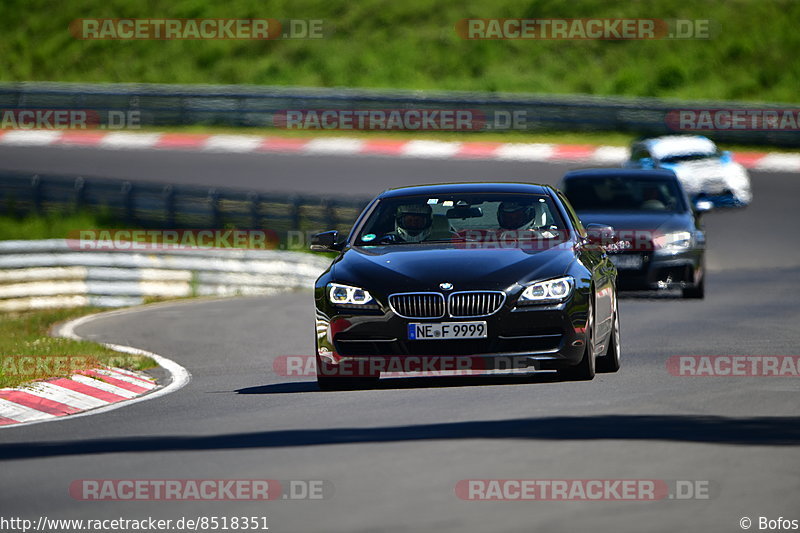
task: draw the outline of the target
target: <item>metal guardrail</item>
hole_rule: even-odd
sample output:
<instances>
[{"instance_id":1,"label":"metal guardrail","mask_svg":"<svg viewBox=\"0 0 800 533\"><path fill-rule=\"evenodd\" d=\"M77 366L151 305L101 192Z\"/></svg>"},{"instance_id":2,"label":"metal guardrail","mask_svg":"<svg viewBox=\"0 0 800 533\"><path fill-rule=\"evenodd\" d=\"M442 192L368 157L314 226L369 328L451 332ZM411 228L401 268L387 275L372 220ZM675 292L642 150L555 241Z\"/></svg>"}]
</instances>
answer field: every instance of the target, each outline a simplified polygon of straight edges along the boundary
<instances>
[{"instance_id":1,"label":"metal guardrail","mask_svg":"<svg viewBox=\"0 0 800 533\"><path fill-rule=\"evenodd\" d=\"M0 312L50 307L71 307L87 305L110 307L137 305L149 297L168 298L204 295L227 296L243 294L266 294L283 290L310 287L331 260L305 253L270 250L222 249L168 250L86 250L63 238L35 241L0 241ZM209 229L242 228L268 231L281 241L280 246L305 245L305 235L324 229L347 230L368 200L336 199L286 194L270 195L237 190L126 182L86 177L0 173L0 213L16 215L35 213L56 215L72 211L91 210L129 227L168 229ZM293 232L300 235L295 242L286 242Z\"/></svg>"},{"instance_id":2,"label":"metal guardrail","mask_svg":"<svg viewBox=\"0 0 800 533\"><path fill-rule=\"evenodd\" d=\"M42 214L58 214L89 209L132 227L168 229L248 228L268 230L278 236L285 246L285 237L290 232L311 232L332 229L347 230L369 200L365 198L336 198L291 194L268 194L231 189L155 184L76 176L47 175L0 172L0 212L21 215L33 213Z\"/></svg>"},{"instance_id":3,"label":"metal guardrail","mask_svg":"<svg viewBox=\"0 0 800 533\"><path fill-rule=\"evenodd\" d=\"M0 312L50 307L71 307L87 305L110 307L138 305L148 297L172 298L194 296L224 296L264 294L313 286L314 281L329 263L329 259L305 253L278 251L246 250L149 250L145 252L127 251L77 251L64 238L34 241L0 241Z\"/></svg>"},{"instance_id":4,"label":"metal guardrail","mask_svg":"<svg viewBox=\"0 0 800 533\"><path fill-rule=\"evenodd\" d=\"M275 114L286 110L319 109L468 109L483 112L492 126L499 113L526 112L520 129L536 131L554 130L567 131L615 131L649 135L676 133L667 126L667 114L677 109L738 109L751 110L793 108L798 106L724 101L688 101L652 98L622 98L581 95L569 96L548 96L521 94L392 90L330 89L287 87L229 85L94 84L38 82L0 83L0 109L24 110L37 109L94 110L99 112L118 111L138 111L143 126L216 125L240 127L275 127ZM795 131L727 131L708 132L714 140L740 143L794 147L800 146L800 138Z\"/></svg>"}]
</instances>

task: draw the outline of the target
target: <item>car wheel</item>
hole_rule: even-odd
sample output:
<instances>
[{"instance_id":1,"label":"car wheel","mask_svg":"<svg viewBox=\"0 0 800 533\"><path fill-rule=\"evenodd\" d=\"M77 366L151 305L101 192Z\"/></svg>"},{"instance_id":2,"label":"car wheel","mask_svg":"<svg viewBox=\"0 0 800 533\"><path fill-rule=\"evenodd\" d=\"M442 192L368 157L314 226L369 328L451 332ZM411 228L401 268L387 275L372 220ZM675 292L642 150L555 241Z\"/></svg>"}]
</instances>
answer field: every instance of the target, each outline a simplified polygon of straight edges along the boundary
<instances>
[{"instance_id":1,"label":"car wheel","mask_svg":"<svg viewBox=\"0 0 800 533\"><path fill-rule=\"evenodd\" d=\"M367 389L375 387L379 381L380 375L372 376L361 376L357 377L343 376L336 375L337 370L334 366L324 362L317 356L316 361L317 365L316 369L318 387L323 391L352 390Z\"/></svg>"},{"instance_id":2,"label":"car wheel","mask_svg":"<svg viewBox=\"0 0 800 533\"><path fill-rule=\"evenodd\" d=\"M702 278L699 284L694 287L686 288L682 289L682 294L683 298L688 299L704 299L704 278Z\"/></svg>"},{"instance_id":3,"label":"car wheel","mask_svg":"<svg viewBox=\"0 0 800 533\"><path fill-rule=\"evenodd\" d=\"M612 331L609 337L608 347L604 356L599 357L596 363L597 372L606 373L617 372L620 367L620 359L621 351L620 344L618 311L616 297L615 304Z\"/></svg>"},{"instance_id":4,"label":"car wheel","mask_svg":"<svg viewBox=\"0 0 800 533\"><path fill-rule=\"evenodd\" d=\"M559 373L564 379L574 381L584 381L591 380L595 377L596 367L596 363L594 353L594 316L593 307L590 300L588 312L588 319L586 328L586 343L583 356L581 360L577 365L561 370Z\"/></svg>"}]
</instances>

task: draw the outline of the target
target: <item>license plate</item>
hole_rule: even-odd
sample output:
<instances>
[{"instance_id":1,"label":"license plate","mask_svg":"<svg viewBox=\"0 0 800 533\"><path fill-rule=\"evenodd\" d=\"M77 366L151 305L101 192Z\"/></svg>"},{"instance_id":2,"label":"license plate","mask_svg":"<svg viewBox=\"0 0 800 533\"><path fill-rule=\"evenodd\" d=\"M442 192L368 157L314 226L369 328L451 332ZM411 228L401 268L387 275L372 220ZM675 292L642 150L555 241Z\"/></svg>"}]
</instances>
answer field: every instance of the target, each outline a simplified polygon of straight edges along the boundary
<instances>
[{"instance_id":1,"label":"license plate","mask_svg":"<svg viewBox=\"0 0 800 533\"><path fill-rule=\"evenodd\" d=\"M643 259L641 255L636 255L630 254L628 255L609 255L610 260L619 269L641 269L643 263Z\"/></svg>"},{"instance_id":2,"label":"license plate","mask_svg":"<svg viewBox=\"0 0 800 533\"><path fill-rule=\"evenodd\" d=\"M473 322L454 322L432 323L412 323L408 324L408 338L411 340L433 340L456 339L464 339L487 338L487 323L484 321L475 321Z\"/></svg>"}]
</instances>

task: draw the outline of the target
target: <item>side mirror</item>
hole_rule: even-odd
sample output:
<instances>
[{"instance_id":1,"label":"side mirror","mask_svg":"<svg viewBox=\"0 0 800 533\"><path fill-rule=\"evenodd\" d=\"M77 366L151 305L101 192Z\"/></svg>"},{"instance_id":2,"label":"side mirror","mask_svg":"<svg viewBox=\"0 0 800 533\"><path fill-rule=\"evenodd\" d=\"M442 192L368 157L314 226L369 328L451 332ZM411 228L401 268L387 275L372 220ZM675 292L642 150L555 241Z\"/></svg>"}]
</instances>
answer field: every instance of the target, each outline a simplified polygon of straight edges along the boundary
<instances>
[{"instance_id":1,"label":"side mirror","mask_svg":"<svg viewBox=\"0 0 800 533\"><path fill-rule=\"evenodd\" d=\"M591 244L596 245L607 246L615 243L617 239L615 231L613 227L608 225L592 223L586 226L588 242Z\"/></svg>"},{"instance_id":2,"label":"side mirror","mask_svg":"<svg viewBox=\"0 0 800 533\"><path fill-rule=\"evenodd\" d=\"M639 164L641 168L650 169L655 168L654 160L652 158L647 157L639 159Z\"/></svg>"},{"instance_id":3,"label":"side mirror","mask_svg":"<svg viewBox=\"0 0 800 533\"><path fill-rule=\"evenodd\" d=\"M338 242L339 231L333 230L316 234L311 237L310 250L318 252L337 252L342 250L342 243Z\"/></svg>"},{"instance_id":4,"label":"side mirror","mask_svg":"<svg viewBox=\"0 0 800 533\"><path fill-rule=\"evenodd\" d=\"M720 157L720 158L722 162L729 163L733 161L733 156L731 152L729 151L722 151Z\"/></svg>"},{"instance_id":5,"label":"side mirror","mask_svg":"<svg viewBox=\"0 0 800 533\"><path fill-rule=\"evenodd\" d=\"M708 212L714 208L714 204L710 201L702 198L694 199L693 205L693 209L696 214L700 214Z\"/></svg>"}]
</instances>

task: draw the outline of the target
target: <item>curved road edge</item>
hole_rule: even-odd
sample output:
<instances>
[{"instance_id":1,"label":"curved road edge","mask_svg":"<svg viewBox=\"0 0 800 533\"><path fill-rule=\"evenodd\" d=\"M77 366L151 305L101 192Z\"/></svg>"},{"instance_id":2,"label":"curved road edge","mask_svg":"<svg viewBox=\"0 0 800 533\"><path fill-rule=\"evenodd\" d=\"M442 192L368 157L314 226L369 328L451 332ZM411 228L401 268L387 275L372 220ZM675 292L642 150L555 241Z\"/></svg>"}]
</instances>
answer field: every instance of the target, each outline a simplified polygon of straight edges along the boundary
<instances>
[{"instance_id":1,"label":"curved road edge","mask_svg":"<svg viewBox=\"0 0 800 533\"><path fill-rule=\"evenodd\" d=\"M157 398L179 390L189 383L191 379L191 374L187 369L167 357L131 346L100 342L104 346L117 352L146 356L151 358L169 374L169 383L165 386L157 388L129 399L90 409L85 410L68 415L35 420L4 426L0 429L12 428L56 421L67 420L104 413L137 403ZM134 313L151 306L140 307L96 313L70 320L56 327L53 331L54 336L67 338L75 340L85 340L74 332L76 328L97 319L122 314Z\"/></svg>"}]
</instances>

